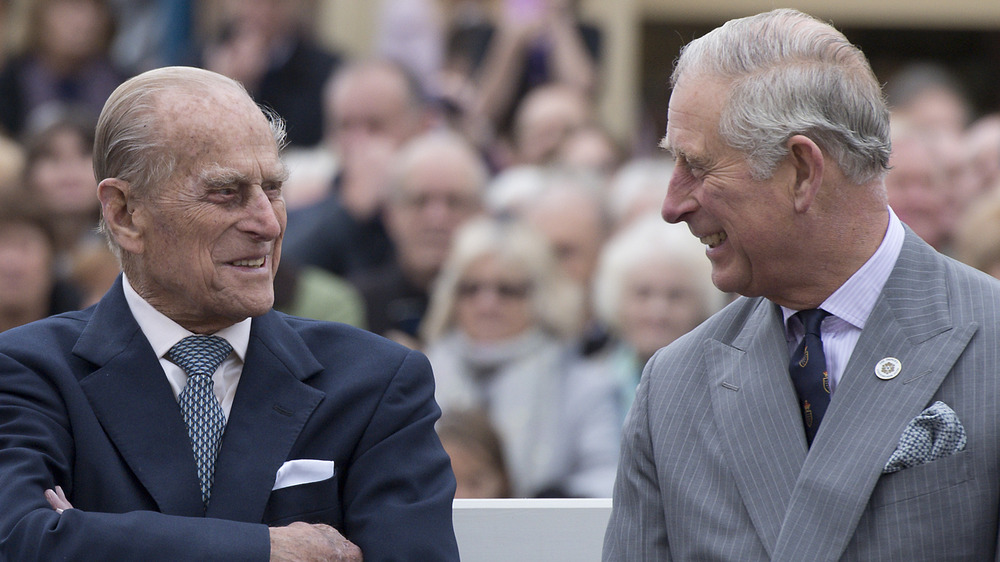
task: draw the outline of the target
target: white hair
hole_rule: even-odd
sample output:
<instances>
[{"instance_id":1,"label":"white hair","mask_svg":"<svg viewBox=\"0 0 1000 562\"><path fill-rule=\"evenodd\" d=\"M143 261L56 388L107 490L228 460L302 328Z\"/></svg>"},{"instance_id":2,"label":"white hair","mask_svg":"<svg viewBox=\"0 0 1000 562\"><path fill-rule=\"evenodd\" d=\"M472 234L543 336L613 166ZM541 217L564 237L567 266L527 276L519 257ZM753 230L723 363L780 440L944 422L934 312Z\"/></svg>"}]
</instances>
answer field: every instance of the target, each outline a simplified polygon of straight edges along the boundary
<instances>
[{"instance_id":1,"label":"white hair","mask_svg":"<svg viewBox=\"0 0 1000 562\"><path fill-rule=\"evenodd\" d=\"M627 280L637 269L653 261L667 261L674 267L688 269L703 312L702 321L723 307L727 296L717 289L711 280L711 265L705 254L704 246L693 237L685 225L665 223L656 213L650 213L637 220L610 239L603 249L595 276L592 298L594 311L598 318L616 332L622 330L620 314Z\"/></svg>"}]
</instances>

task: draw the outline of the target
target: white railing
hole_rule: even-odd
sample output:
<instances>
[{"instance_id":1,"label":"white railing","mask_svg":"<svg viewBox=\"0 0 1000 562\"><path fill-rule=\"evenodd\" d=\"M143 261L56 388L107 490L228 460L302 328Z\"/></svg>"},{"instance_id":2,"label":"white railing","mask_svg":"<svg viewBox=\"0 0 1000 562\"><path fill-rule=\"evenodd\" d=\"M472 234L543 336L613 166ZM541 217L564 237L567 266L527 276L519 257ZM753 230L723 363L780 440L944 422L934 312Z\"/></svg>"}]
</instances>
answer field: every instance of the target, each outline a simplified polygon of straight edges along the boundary
<instances>
[{"instance_id":1,"label":"white railing","mask_svg":"<svg viewBox=\"0 0 1000 562\"><path fill-rule=\"evenodd\" d=\"M581 562L600 562L603 538L611 510L611 498L596 499L455 499L453 506L453 520L462 562Z\"/></svg>"}]
</instances>

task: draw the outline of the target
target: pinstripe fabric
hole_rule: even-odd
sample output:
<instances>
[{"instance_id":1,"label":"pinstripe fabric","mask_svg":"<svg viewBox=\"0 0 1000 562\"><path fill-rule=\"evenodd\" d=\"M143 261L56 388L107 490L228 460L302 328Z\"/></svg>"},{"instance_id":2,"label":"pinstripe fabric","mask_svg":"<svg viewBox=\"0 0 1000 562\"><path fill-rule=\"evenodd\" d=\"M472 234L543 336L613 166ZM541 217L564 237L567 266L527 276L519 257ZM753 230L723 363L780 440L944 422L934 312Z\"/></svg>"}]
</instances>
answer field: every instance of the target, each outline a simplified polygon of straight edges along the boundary
<instances>
[{"instance_id":1,"label":"pinstripe fabric","mask_svg":"<svg viewBox=\"0 0 1000 562\"><path fill-rule=\"evenodd\" d=\"M787 347L779 308L764 299L740 299L697 329L655 355L648 364L626 424L613 510L605 540L604 560L996 560L1000 480L1000 415L996 414L1000 396L1000 283L938 254L907 230L906 240L895 267L863 330L811 449L807 450L787 365ZM954 409L969 436L965 452L887 475L880 474L909 421L937 399ZM884 356L896 356L903 364L901 375L887 382L874 377L874 365Z\"/></svg>"}]
</instances>

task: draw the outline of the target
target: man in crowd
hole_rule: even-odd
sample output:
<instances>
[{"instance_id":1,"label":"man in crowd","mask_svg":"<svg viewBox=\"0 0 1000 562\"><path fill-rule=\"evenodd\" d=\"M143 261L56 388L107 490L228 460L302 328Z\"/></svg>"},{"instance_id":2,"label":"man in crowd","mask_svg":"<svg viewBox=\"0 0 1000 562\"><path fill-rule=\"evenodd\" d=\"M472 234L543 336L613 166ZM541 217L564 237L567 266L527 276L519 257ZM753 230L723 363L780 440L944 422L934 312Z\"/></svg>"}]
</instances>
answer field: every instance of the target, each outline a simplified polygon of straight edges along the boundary
<instances>
[{"instance_id":1,"label":"man in crowd","mask_svg":"<svg viewBox=\"0 0 1000 562\"><path fill-rule=\"evenodd\" d=\"M622 455L604 551L604 560L991 560L996 557L1000 487L1000 418L995 414L1000 382L995 372L1000 360L1000 283L939 254L901 223L888 207L884 181L890 151L889 116L877 82L863 54L832 27L794 10L778 10L728 23L686 46L675 68L665 144L677 161L662 211L667 222L684 221L706 246L717 288L745 296L657 354L648 362L624 431Z\"/></svg>"},{"instance_id":2,"label":"man in crowd","mask_svg":"<svg viewBox=\"0 0 1000 562\"><path fill-rule=\"evenodd\" d=\"M290 213L288 235L286 241L287 257L298 263L319 266L337 275L346 276L365 269L385 264L391 258L392 246L381 217L388 196L387 173L400 147L406 142L430 128L431 112L419 84L403 67L388 61L363 61L347 65L332 76L324 95L325 134L328 147L335 152L338 167L329 193L319 201Z\"/></svg>"},{"instance_id":3,"label":"man in crowd","mask_svg":"<svg viewBox=\"0 0 1000 562\"><path fill-rule=\"evenodd\" d=\"M472 146L459 135L444 131L432 131L417 137L404 145L389 171L388 194L383 215L394 250L393 259L383 265L365 270L351 277L366 304L368 328L372 331L418 348L417 333L427 307L432 285L449 253L456 230L470 218L482 212L488 172L484 162Z\"/></svg>"},{"instance_id":4,"label":"man in crowd","mask_svg":"<svg viewBox=\"0 0 1000 562\"><path fill-rule=\"evenodd\" d=\"M98 125L95 164L106 234L120 255L124 275L95 307L33 323L0 335L0 558L7 560L333 560L458 560L450 509L455 486L448 459L432 429L438 414L429 364L423 356L354 328L290 317L270 310L286 219L281 187L286 172L278 156L284 130L278 117L268 119L236 82L206 70L173 67L149 71L123 84L108 100Z\"/></svg>"}]
</instances>

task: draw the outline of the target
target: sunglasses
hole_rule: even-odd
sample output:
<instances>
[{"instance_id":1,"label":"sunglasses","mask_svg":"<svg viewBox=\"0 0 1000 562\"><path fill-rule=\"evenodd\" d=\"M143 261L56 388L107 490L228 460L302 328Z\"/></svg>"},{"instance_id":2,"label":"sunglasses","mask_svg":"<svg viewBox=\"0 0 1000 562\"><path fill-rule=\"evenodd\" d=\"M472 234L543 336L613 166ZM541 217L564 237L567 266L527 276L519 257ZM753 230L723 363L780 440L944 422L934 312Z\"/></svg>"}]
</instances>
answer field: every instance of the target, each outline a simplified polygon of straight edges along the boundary
<instances>
[{"instance_id":1,"label":"sunglasses","mask_svg":"<svg viewBox=\"0 0 1000 562\"><path fill-rule=\"evenodd\" d=\"M483 292L491 292L502 299L513 300L526 298L530 292L532 285L528 282L515 283L505 282L491 282L469 281L461 281L457 287L457 293L460 298L472 298Z\"/></svg>"}]
</instances>

